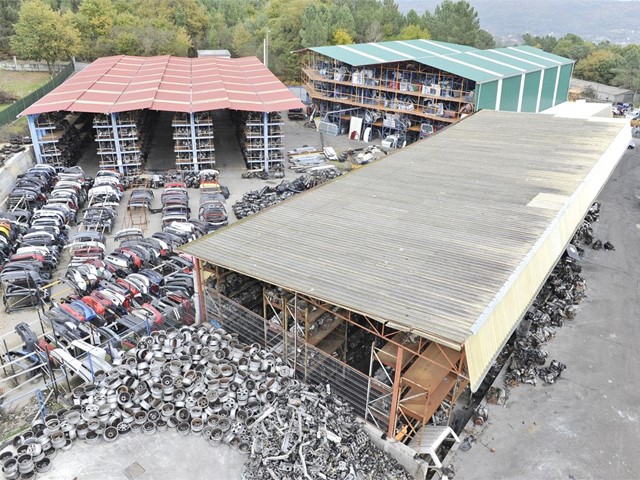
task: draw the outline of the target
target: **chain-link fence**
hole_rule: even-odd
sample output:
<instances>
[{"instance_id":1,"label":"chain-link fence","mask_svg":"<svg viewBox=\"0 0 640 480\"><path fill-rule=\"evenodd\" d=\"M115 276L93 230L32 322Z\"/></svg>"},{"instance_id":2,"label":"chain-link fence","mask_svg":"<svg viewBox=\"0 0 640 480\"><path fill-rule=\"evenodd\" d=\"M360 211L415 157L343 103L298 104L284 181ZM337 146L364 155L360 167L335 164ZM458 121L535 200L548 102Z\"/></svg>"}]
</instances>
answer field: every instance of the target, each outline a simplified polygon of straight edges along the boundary
<instances>
[{"instance_id":1,"label":"chain-link fence","mask_svg":"<svg viewBox=\"0 0 640 480\"><path fill-rule=\"evenodd\" d=\"M295 365L297 374L301 380L311 383L329 386L332 392L340 396L351 405L357 415L372 421L371 412L366 416L367 401L377 403L378 407L375 424L385 432L388 425L391 388L353 368L320 349L304 342L303 338L297 337L290 332L284 332L281 326L270 325L263 317L222 295L211 291L206 294L206 307L208 320L230 332L238 334L239 340L248 344L257 344L261 347L273 352L288 360L291 365ZM390 400L385 403L385 397Z\"/></svg>"},{"instance_id":2,"label":"chain-link fence","mask_svg":"<svg viewBox=\"0 0 640 480\"><path fill-rule=\"evenodd\" d=\"M69 62L57 75L44 85L28 95L18 100L11 105L0 111L0 127L15 120L16 120L17 115L64 82L74 71L74 67L73 62Z\"/></svg>"}]
</instances>

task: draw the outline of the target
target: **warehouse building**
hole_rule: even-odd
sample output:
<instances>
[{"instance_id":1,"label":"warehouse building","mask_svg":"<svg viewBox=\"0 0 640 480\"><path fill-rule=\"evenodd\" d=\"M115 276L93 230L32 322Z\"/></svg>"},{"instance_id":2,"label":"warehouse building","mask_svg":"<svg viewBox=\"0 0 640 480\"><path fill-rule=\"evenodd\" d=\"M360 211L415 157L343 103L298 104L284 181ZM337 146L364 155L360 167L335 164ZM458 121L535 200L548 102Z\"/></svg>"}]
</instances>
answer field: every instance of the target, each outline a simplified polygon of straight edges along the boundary
<instances>
[{"instance_id":1,"label":"warehouse building","mask_svg":"<svg viewBox=\"0 0 640 480\"><path fill-rule=\"evenodd\" d=\"M225 109L233 111L247 168L268 168L284 163L282 123L278 111L304 106L256 57L226 58L219 56L206 56L202 58L186 58L166 56L142 57L122 55L98 59L21 113L27 116L37 162L50 164L60 168L74 164L92 138L96 140L100 168L114 169L129 177L142 172L159 117L164 112L168 112L166 133L174 139L175 166L178 170L195 172L215 166L215 127L212 113Z\"/></svg>"},{"instance_id":2,"label":"warehouse building","mask_svg":"<svg viewBox=\"0 0 640 480\"><path fill-rule=\"evenodd\" d=\"M322 121L320 129L331 134L348 133L353 138L368 141L374 137L396 136L398 146L417 140L458 121L466 115L482 109L519 112L539 112L566 101L574 62L532 47L522 46L485 50L442 42L419 39L414 40L318 47L303 49L302 81Z\"/></svg>"},{"instance_id":3,"label":"warehouse building","mask_svg":"<svg viewBox=\"0 0 640 480\"><path fill-rule=\"evenodd\" d=\"M348 400L360 416L395 438L421 438L417 433L436 415L446 415L467 385L475 392L559 258L591 205L626 150L630 137L630 125L616 119L586 119L484 110L440 134L295 197L180 248L198 259L198 274L203 301L200 308L212 320L237 333L247 342L260 344L289 359L304 380L330 384L332 389Z\"/></svg>"},{"instance_id":4,"label":"warehouse building","mask_svg":"<svg viewBox=\"0 0 640 480\"><path fill-rule=\"evenodd\" d=\"M579 79L573 78L570 85L571 90L575 92L577 96L581 97L592 96L596 100L604 102L619 103L631 103L634 99L634 92L628 89L603 84Z\"/></svg>"}]
</instances>

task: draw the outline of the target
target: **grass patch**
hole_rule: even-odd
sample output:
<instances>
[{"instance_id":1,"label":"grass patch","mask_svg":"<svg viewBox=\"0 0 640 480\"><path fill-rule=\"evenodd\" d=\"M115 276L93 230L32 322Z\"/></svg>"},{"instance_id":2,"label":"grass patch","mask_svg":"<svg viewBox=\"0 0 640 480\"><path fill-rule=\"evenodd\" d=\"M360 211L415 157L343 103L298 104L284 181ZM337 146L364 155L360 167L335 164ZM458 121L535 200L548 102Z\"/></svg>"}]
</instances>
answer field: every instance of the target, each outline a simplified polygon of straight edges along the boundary
<instances>
[{"instance_id":1,"label":"grass patch","mask_svg":"<svg viewBox=\"0 0 640 480\"><path fill-rule=\"evenodd\" d=\"M30 135L27 118L26 117L22 117L13 122L0 127L0 144L9 142L10 138L15 135L21 136L21 137Z\"/></svg>"},{"instance_id":2,"label":"grass patch","mask_svg":"<svg viewBox=\"0 0 640 480\"><path fill-rule=\"evenodd\" d=\"M41 72L3 71L0 80L0 91L3 91L18 98L21 98L34 91L49 81L51 77L47 72Z\"/></svg>"},{"instance_id":3,"label":"grass patch","mask_svg":"<svg viewBox=\"0 0 640 480\"><path fill-rule=\"evenodd\" d=\"M30 428L30 424L27 423L20 426L4 434L1 440L3 442L13 439L13 437L26 431Z\"/></svg>"}]
</instances>

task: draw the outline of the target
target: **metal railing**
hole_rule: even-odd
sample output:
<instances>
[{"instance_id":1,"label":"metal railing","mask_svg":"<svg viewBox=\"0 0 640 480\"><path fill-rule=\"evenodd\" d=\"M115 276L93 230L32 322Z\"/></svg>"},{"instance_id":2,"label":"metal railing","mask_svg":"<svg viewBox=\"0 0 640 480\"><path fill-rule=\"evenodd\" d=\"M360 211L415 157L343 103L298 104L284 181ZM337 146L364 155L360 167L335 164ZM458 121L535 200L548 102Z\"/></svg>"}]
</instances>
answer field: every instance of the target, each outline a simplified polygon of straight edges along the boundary
<instances>
[{"instance_id":1,"label":"metal railing","mask_svg":"<svg viewBox=\"0 0 640 480\"><path fill-rule=\"evenodd\" d=\"M239 341L249 344L257 344L262 348L277 354L288 361L291 366L295 366L298 377L302 380L314 384L325 385L350 405L358 416L371 420L370 416L366 415L367 399L372 402L389 394L390 390L376 380L335 358L331 355L305 342L303 338L299 337L290 332L284 332L281 326L273 326L261 316L224 296L213 291L205 291L205 300L207 319L231 333L237 333ZM385 432L389 419L383 414L377 416L375 424ZM372 380L380 388L368 389Z\"/></svg>"}]
</instances>

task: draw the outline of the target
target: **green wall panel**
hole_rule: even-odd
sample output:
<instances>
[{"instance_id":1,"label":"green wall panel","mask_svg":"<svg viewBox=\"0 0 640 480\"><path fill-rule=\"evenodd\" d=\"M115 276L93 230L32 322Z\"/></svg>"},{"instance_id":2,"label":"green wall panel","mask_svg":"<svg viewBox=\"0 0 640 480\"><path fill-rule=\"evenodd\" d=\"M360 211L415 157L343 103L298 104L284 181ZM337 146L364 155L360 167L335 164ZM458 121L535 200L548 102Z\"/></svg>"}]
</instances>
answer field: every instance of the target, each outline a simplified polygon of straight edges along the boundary
<instances>
[{"instance_id":1,"label":"green wall panel","mask_svg":"<svg viewBox=\"0 0 640 480\"><path fill-rule=\"evenodd\" d=\"M572 70L573 65L571 64L561 66L560 74L556 96L555 100L555 104L563 103L563 102L567 101L570 82Z\"/></svg>"},{"instance_id":2,"label":"green wall panel","mask_svg":"<svg viewBox=\"0 0 640 480\"><path fill-rule=\"evenodd\" d=\"M497 94L498 84L498 80L477 85L478 91L476 96L477 100L476 105L476 110L485 109L483 108L494 110L496 107Z\"/></svg>"},{"instance_id":3,"label":"green wall panel","mask_svg":"<svg viewBox=\"0 0 640 480\"><path fill-rule=\"evenodd\" d=\"M540 102L540 106L539 111L544 111L544 110L553 106L554 102L554 96L558 67L553 67L545 70L541 95Z\"/></svg>"},{"instance_id":4,"label":"green wall panel","mask_svg":"<svg viewBox=\"0 0 640 480\"><path fill-rule=\"evenodd\" d=\"M538 94L541 75L541 71L535 71L526 74L521 109L522 112L536 112Z\"/></svg>"},{"instance_id":5,"label":"green wall panel","mask_svg":"<svg viewBox=\"0 0 640 480\"><path fill-rule=\"evenodd\" d=\"M504 78L502 81L501 97L500 106L500 111L517 111L521 81L521 75L517 75L519 76Z\"/></svg>"}]
</instances>

